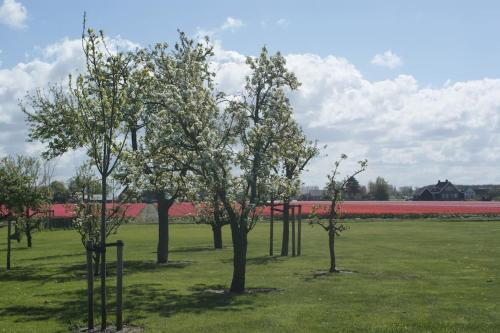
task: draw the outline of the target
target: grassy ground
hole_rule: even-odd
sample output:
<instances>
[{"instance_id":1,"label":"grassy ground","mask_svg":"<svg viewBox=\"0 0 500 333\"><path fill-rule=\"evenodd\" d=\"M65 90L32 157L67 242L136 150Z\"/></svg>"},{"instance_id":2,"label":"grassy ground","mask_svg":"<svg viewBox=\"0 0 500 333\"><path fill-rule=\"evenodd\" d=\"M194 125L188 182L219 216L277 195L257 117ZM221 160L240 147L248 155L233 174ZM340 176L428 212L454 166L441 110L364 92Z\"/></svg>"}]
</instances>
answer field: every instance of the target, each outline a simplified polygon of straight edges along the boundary
<instances>
[{"instance_id":1,"label":"grassy ground","mask_svg":"<svg viewBox=\"0 0 500 333\"><path fill-rule=\"evenodd\" d=\"M276 293L234 296L205 293L206 289L228 286L232 270L230 246L218 251L212 250L210 228L202 225L173 225L171 235L171 264L159 267L154 264L156 225L126 225L115 237L125 241L125 320L145 328L146 332L434 332L500 332L500 222L432 222L424 221L380 222L355 221L350 224L352 228L338 240L338 267L355 272L317 277L315 272L328 268L326 233L319 228L303 227L303 256L294 258L267 257L268 231L266 224L251 231L247 272L247 287L271 287L284 289ZM5 228L1 228L0 236L0 332L67 332L73 327L84 326L86 313L84 255L76 231L48 231L35 234L33 249L26 249L24 242L13 246L13 271L5 272ZM224 244L229 245L229 230L225 229ZM112 273L108 284L115 285ZM110 299L115 291L109 289Z\"/></svg>"}]
</instances>

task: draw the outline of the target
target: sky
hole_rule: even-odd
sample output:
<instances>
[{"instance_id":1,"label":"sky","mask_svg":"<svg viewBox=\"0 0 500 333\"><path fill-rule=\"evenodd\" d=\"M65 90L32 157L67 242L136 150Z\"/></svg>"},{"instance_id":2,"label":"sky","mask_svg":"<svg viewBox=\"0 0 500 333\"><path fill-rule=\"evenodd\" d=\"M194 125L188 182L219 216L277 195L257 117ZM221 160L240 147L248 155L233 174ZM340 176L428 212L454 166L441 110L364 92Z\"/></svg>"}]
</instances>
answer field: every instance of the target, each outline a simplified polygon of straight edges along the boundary
<instances>
[{"instance_id":1,"label":"sky","mask_svg":"<svg viewBox=\"0 0 500 333\"><path fill-rule=\"evenodd\" d=\"M272 52L279 51L286 56L288 66L303 84L298 90L289 94L297 119L310 139L327 146L310 165L303 178L305 184L322 186L335 159L343 152L350 157L344 172L355 167L356 160L368 159L368 170L358 178L362 184L381 176L394 185L422 186L446 179L458 184L500 183L500 41L497 37L500 30L500 2L496 1L247 1L61 1L0 0L0 154L38 154L43 147L39 143L27 141L27 127L18 104L28 92L65 79L67 75L82 69L81 36L83 11L87 11L88 25L105 32L114 47L128 49L163 42L175 43L178 28L194 38L208 34L215 46L214 62L219 90L238 93L249 70L244 63L246 56L256 56L264 44ZM56 159L56 177L63 179L70 177L85 155L78 150Z\"/></svg>"}]
</instances>

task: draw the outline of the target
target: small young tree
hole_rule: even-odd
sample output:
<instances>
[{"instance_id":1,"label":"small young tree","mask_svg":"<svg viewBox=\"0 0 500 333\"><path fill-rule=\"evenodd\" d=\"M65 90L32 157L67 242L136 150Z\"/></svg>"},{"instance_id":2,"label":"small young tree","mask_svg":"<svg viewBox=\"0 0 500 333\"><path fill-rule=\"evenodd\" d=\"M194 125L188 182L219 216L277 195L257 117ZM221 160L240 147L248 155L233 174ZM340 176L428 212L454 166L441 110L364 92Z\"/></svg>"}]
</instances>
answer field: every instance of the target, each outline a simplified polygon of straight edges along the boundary
<instances>
[{"instance_id":1,"label":"small young tree","mask_svg":"<svg viewBox=\"0 0 500 333\"><path fill-rule=\"evenodd\" d=\"M32 235L35 230L39 230L43 221L47 214L50 200L50 190L48 186L46 168L42 168L40 161L36 158L23 156L17 156L17 158L7 157L2 160L7 174L14 178L22 181L8 196L6 206L16 220L16 228L21 232L25 234L28 248L32 248Z\"/></svg>"},{"instance_id":2,"label":"small young tree","mask_svg":"<svg viewBox=\"0 0 500 333\"><path fill-rule=\"evenodd\" d=\"M23 211L20 203L25 192L25 187L29 180L26 175L22 175L18 166L16 159L8 156L0 159L0 206L2 219L7 219L8 228L7 233L6 269L9 270L11 267L11 241L14 235L12 233L12 220L15 218L13 212L17 210Z\"/></svg>"},{"instance_id":3,"label":"small young tree","mask_svg":"<svg viewBox=\"0 0 500 333\"><path fill-rule=\"evenodd\" d=\"M102 195L99 250L101 254L101 329L105 329L107 325L106 298L106 221L107 181L120 160L130 129L122 125L126 121L125 112L129 103L129 91L128 78L132 64L129 56L119 52L110 52L102 32L98 33L91 29L86 29L84 20L84 28L82 36L82 45L86 63L86 71L74 80L70 77L68 90L58 85L51 87L46 95L40 90L27 96L26 103L21 106L27 117L27 121L30 126L30 139L47 143L48 148L44 155L49 158L61 155L71 149L86 148L88 154L100 175Z\"/></svg>"},{"instance_id":4,"label":"small young tree","mask_svg":"<svg viewBox=\"0 0 500 333\"><path fill-rule=\"evenodd\" d=\"M74 210L75 214L75 217L73 221L73 228L79 233L83 247L86 247L86 242L90 240L95 244L99 244L101 238L100 231L101 206L98 204L86 202L81 202L76 205ZM126 208L120 205L116 205L106 211L106 237L117 232L120 226L127 221L125 214ZM94 275L99 276L100 252L98 251L93 252L94 270Z\"/></svg>"},{"instance_id":5,"label":"small young tree","mask_svg":"<svg viewBox=\"0 0 500 333\"><path fill-rule=\"evenodd\" d=\"M226 213L222 204L215 193L210 193L205 197L201 199L198 203L196 208L197 212L195 222L201 224L206 224L211 226L213 237L214 249L223 249L222 230L222 226L229 224L229 219Z\"/></svg>"},{"instance_id":6,"label":"small young tree","mask_svg":"<svg viewBox=\"0 0 500 333\"><path fill-rule=\"evenodd\" d=\"M366 170L367 164L367 160L360 161L358 162L359 166L357 170L343 179L344 180L339 180L340 173L339 169L343 161L347 159L347 155L342 154L339 160L334 163L334 167L331 174L328 175L328 181L326 189L330 201L330 205L327 214L327 219L317 218L312 219L311 223L320 225L328 234L328 240L330 260L330 267L329 272L333 273L338 272L336 267L335 244L335 237L340 235L341 232L347 229L345 225L341 223L339 210L339 204L343 201L342 194L346 191L346 186L350 179Z\"/></svg>"},{"instance_id":7,"label":"small young tree","mask_svg":"<svg viewBox=\"0 0 500 333\"><path fill-rule=\"evenodd\" d=\"M83 247L87 246L85 242L89 240L98 245L101 238L100 233L100 227L99 223L101 214L102 207L91 200L94 192L100 190L99 182L92 167L91 161L87 161L77 168L75 176L71 179L70 183L75 195L74 200L76 204L72 208L75 215L73 222L73 228L79 233ZM106 237L117 232L122 223L129 221L125 218L126 206L114 202L112 207L107 207L106 214ZM94 275L99 276L100 251L93 252L94 270Z\"/></svg>"}]
</instances>

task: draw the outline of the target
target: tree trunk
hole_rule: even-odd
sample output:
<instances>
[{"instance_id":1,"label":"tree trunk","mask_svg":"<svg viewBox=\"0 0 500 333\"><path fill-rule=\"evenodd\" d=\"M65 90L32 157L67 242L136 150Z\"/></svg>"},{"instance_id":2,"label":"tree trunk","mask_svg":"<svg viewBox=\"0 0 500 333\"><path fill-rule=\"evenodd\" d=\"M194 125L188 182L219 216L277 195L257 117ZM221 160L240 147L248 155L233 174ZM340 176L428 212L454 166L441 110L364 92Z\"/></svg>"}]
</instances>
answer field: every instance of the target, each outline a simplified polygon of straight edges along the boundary
<instances>
[{"instance_id":1,"label":"tree trunk","mask_svg":"<svg viewBox=\"0 0 500 333\"><path fill-rule=\"evenodd\" d=\"M133 151L137 151L138 147L137 140L137 128L133 126L132 125L130 129L131 135L131 142Z\"/></svg>"},{"instance_id":2,"label":"tree trunk","mask_svg":"<svg viewBox=\"0 0 500 333\"><path fill-rule=\"evenodd\" d=\"M165 191L158 191L156 194L158 202L158 231L157 258L157 263L163 264L168 262L169 250L169 210L173 203L175 199L165 199Z\"/></svg>"},{"instance_id":3,"label":"tree trunk","mask_svg":"<svg viewBox=\"0 0 500 333\"><path fill-rule=\"evenodd\" d=\"M273 250L274 234L274 200L275 199L271 198L271 202L270 219L270 234L269 251L269 255L272 256L273 256L274 248Z\"/></svg>"},{"instance_id":4,"label":"tree trunk","mask_svg":"<svg viewBox=\"0 0 500 333\"><path fill-rule=\"evenodd\" d=\"M21 230L20 232L18 225L17 227L17 222L14 228L14 232L16 239L17 243L20 243L21 239Z\"/></svg>"},{"instance_id":5,"label":"tree trunk","mask_svg":"<svg viewBox=\"0 0 500 333\"><path fill-rule=\"evenodd\" d=\"M32 240L31 227L27 225L26 228L25 233L27 240L27 244L28 248L32 248Z\"/></svg>"},{"instance_id":6,"label":"tree trunk","mask_svg":"<svg viewBox=\"0 0 500 333\"><path fill-rule=\"evenodd\" d=\"M99 276L99 272L100 258L100 253L98 250L94 255L93 257L94 261L94 276Z\"/></svg>"},{"instance_id":7,"label":"tree trunk","mask_svg":"<svg viewBox=\"0 0 500 333\"><path fill-rule=\"evenodd\" d=\"M222 226L219 224L216 224L212 225L213 236L214 246L215 249L221 249L223 248L222 237Z\"/></svg>"},{"instance_id":8,"label":"tree trunk","mask_svg":"<svg viewBox=\"0 0 500 333\"><path fill-rule=\"evenodd\" d=\"M214 207L213 218L214 218L212 226L214 244L214 248L217 249L222 249L222 226L220 208L218 199L216 194L214 197Z\"/></svg>"},{"instance_id":9,"label":"tree trunk","mask_svg":"<svg viewBox=\"0 0 500 333\"><path fill-rule=\"evenodd\" d=\"M334 227L331 227L328 232L329 239L329 243L330 263L330 267L329 272L334 273L334 272L338 272L336 268L336 264L335 249L334 244L335 246L335 234Z\"/></svg>"},{"instance_id":10,"label":"tree trunk","mask_svg":"<svg viewBox=\"0 0 500 333\"><path fill-rule=\"evenodd\" d=\"M6 268L8 270L10 270L11 266L11 236L12 222L10 218L9 217L7 224L8 222L7 237L7 249Z\"/></svg>"},{"instance_id":11,"label":"tree trunk","mask_svg":"<svg viewBox=\"0 0 500 333\"><path fill-rule=\"evenodd\" d=\"M235 293L243 293L245 289L246 258L247 252L247 233L244 227L236 225L238 223L231 223L232 238L233 246L233 275L230 290L230 292Z\"/></svg>"},{"instance_id":12,"label":"tree trunk","mask_svg":"<svg viewBox=\"0 0 500 333\"><path fill-rule=\"evenodd\" d=\"M289 201L288 199L283 201L283 228L282 241L281 256L288 256L289 244Z\"/></svg>"}]
</instances>

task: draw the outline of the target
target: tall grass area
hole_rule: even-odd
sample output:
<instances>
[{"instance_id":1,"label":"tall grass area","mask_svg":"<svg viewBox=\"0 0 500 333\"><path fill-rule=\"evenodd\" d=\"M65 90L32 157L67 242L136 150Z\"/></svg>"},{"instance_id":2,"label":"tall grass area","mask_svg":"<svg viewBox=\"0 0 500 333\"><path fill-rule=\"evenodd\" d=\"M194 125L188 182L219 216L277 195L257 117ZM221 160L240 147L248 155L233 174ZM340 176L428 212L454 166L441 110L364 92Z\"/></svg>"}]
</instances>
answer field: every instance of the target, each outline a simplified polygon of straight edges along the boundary
<instances>
[{"instance_id":1,"label":"tall grass area","mask_svg":"<svg viewBox=\"0 0 500 333\"><path fill-rule=\"evenodd\" d=\"M224 227L224 250L212 250L211 229L207 225L176 224L171 226L171 263L162 267L154 264L157 230L155 225L124 225L112 239L122 239L125 243L124 317L126 322L143 327L145 332L432 332L500 332L500 222L444 222L422 221L383 222L357 221L348 224L352 227L337 240L338 265L345 273L322 275L317 272L328 269L328 246L326 233L318 227L303 226L302 257L268 257L268 224L258 225L250 234L247 273L247 288L279 288L277 292L234 296L207 292L206 289L218 289L229 286L232 270L229 227ZM77 233L71 230L49 231L34 234L33 249L27 249L24 240L19 244L13 243L13 271L5 272L6 228L1 228L0 236L0 332L66 332L85 325L86 305L85 255ZM110 263L109 298L114 298L114 270ZM280 237L276 236L275 253L279 253ZM115 253L111 248L108 257L112 263ZM278 235L282 229L278 223L276 229Z\"/></svg>"}]
</instances>

